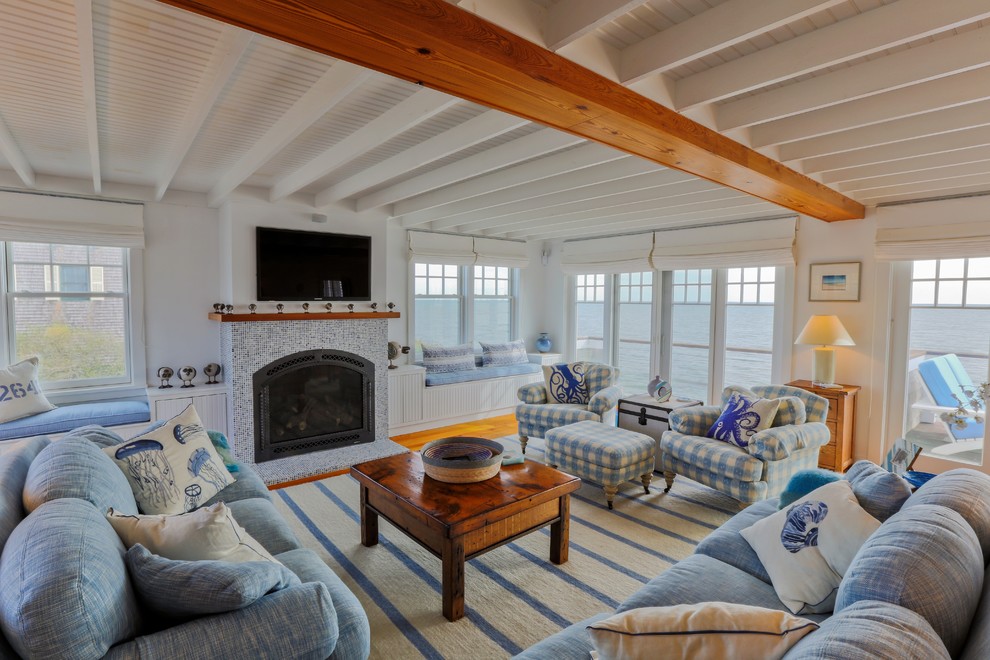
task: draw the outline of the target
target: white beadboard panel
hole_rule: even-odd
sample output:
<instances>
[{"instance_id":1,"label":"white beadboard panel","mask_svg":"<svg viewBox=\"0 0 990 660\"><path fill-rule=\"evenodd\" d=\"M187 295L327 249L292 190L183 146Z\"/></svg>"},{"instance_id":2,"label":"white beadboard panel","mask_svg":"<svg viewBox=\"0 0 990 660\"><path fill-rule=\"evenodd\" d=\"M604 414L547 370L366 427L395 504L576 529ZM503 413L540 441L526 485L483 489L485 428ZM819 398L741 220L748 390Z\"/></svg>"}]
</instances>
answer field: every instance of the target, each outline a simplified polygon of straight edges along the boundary
<instances>
[{"instance_id":1,"label":"white beadboard panel","mask_svg":"<svg viewBox=\"0 0 990 660\"><path fill-rule=\"evenodd\" d=\"M423 394L425 387L425 369L417 367L401 367L389 371L388 384L389 428L421 421L423 416Z\"/></svg>"},{"instance_id":2,"label":"white beadboard panel","mask_svg":"<svg viewBox=\"0 0 990 660\"><path fill-rule=\"evenodd\" d=\"M423 396L423 420L439 421L478 412L490 411L513 407L517 401L516 393L520 386L542 380L542 374L536 373L517 376L496 378L457 384L426 387Z\"/></svg>"},{"instance_id":3,"label":"white beadboard panel","mask_svg":"<svg viewBox=\"0 0 990 660\"><path fill-rule=\"evenodd\" d=\"M337 61L332 58L276 41L256 36L235 77L217 103L175 178L174 187L202 191L210 189L225 171L234 165L307 91Z\"/></svg>"},{"instance_id":4,"label":"white beadboard panel","mask_svg":"<svg viewBox=\"0 0 990 660\"><path fill-rule=\"evenodd\" d=\"M0 19L0 104L0 116L35 171L61 176L86 178L89 174L89 167L85 112L78 59L78 46L75 24L75 9L72 0L58 0L38 3L3 3Z\"/></svg>"}]
</instances>

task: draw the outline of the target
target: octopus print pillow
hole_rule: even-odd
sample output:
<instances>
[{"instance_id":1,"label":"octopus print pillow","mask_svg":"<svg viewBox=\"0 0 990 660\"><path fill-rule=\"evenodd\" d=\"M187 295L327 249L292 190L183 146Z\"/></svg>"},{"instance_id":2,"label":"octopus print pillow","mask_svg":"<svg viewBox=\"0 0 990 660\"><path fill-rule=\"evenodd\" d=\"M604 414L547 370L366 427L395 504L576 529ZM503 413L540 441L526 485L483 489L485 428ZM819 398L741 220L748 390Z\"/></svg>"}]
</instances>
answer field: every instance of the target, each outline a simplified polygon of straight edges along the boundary
<instances>
[{"instance_id":1,"label":"octopus print pillow","mask_svg":"<svg viewBox=\"0 0 990 660\"><path fill-rule=\"evenodd\" d=\"M130 485L139 508L144 514L174 514L188 512L198 507L234 481L212 443L194 407L191 403L185 410L159 427L136 437L124 443L103 449L124 473Z\"/></svg>"},{"instance_id":2,"label":"octopus print pillow","mask_svg":"<svg viewBox=\"0 0 990 660\"><path fill-rule=\"evenodd\" d=\"M544 378L550 402L570 404L589 404L589 395L585 379L584 362L568 363L549 366L543 366Z\"/></svg>"},{"instance_id":3,"label":"octopus print pillow","mask_svg":"<svg viewBox=\"0 0 990 660\"><path fill-rule=\"evenodd\" d=\"M721 414L708 431L707 436L719 440L744 448L748 446L753 435L771 426L780 404L778 399L751 398L737 392L729 397Z\"/></svg>"},{"instance_id":4,"label":"octopus print pillow","mask_svg":"<svg viewBox=\"0 0 990 660\"><path fill-rule=\"evenodd\" d=\"M822 486L785 508L740 531L742 536L751 545L763 564L782 603L794 614L828 613L833 611L837 589L857 551L881 523L861 508L849 482L842 480Z\"/></svg>"}]
</instances>

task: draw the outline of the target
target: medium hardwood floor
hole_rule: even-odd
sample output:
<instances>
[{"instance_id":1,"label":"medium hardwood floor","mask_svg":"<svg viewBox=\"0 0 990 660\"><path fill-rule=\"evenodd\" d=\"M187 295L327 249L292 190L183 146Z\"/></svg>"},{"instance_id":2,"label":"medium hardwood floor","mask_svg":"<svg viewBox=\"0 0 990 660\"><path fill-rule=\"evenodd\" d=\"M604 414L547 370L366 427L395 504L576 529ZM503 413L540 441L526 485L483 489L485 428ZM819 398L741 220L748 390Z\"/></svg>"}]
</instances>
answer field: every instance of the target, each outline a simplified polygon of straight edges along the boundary
<instances>
[{"instance_id":1,"label":"medium hardwood floor","mask_svg":"<svg viewBox=\"0 0 990 660\"><path fill-rule=\"evenodd\" d=\"M418 451L428 442L442 438L456 436L466 436L493 439L517 433L517 426L514 414L509 414L480 420L447 426L390 437L391 440L413 451ZM277 489L348 473L349 469L345 469L269 486L270 491Z\"/></svg>"}]
</instances>

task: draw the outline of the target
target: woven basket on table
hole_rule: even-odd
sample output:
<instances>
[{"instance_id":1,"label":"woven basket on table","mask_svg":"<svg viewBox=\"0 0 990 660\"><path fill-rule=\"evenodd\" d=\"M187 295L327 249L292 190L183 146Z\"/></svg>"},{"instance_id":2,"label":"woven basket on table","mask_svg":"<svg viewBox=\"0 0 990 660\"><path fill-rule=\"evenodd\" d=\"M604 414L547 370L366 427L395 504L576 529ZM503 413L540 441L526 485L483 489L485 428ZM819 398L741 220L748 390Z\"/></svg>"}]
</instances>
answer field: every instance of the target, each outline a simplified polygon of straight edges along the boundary
<instances>
[{"instance_id":1,"label":"woven basket on table","mask_svg":"<svg viewBox=\"0 0 990 660\"><path fill-rule=\"evenodd\" d=\"M421 453L425 473L431 478L448 483L471 483L483 481L493 477L498 473L501 466L503 447L498 443L487 439L468 437L453 437L433 441L423 446Z\"/></svg>"}]
</instances>

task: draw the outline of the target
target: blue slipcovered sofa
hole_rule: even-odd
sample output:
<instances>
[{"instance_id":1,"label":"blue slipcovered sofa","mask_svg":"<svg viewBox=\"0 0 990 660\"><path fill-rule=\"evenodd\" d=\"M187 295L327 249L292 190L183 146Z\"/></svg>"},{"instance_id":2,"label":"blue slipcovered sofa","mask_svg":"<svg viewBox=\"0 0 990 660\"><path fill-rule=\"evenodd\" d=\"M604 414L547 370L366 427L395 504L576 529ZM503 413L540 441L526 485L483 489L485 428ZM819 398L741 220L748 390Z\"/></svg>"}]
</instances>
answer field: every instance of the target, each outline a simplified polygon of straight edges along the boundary
<instances>
[{"instance_id":1,"label":"blue slipcovered sofa","mask_svg":"<svg viewBox=\"0 0 990 660\"><path fill-rule=\"evenodd\" d=\"M990 658L990 582L985 579L990 551L990 477L974 470L960 469L941 474L910 495L904 482L871 463L860 460L846 474L862 507L883 523L858 551L838 589L834 613L803 615L820 624L820 628L804 637L784 656L786 660L838 659L844 660L960 658L970 660ZM671 567L624 601L616 611L621 612L637 608L720 601L784 610L760 559L739 532L778 510L776 497L743 510L701 542L692 555ZM614 614L610 611L582 621L544 640L516 657L527 660L588 658L593 645L585 626ZM657 657L663 657L663 636L657 636Z\"/></svg>"},{"instance_id":2,"label":"blue slipcovered sofa","mask_svg":"<svg viewBox=\"0 0 990 660\"><path fill-rule=\"evenodd\" d=\"M86 658L105 656L111 658L367 658L371 650L368 619L358 599L313 551L303 548L273 504L262 479L248 465L237 465L236 480L206 503L225 502L238 523L299 578L302 583L269 593L241 610L168 621L144 608L133 590L124 560L125 548L104 515L109 506L121 512L138 511L129 487L119 488L110 470L119 470L100 448L124 441L106 429L90 425L53 442L43 436L2 445L0 453L0 575L16 574L16 580L0 581L0 658L35 657ZM31 501L32 513L25 515L26 502Z\"/></svg>"}]
</instances>

